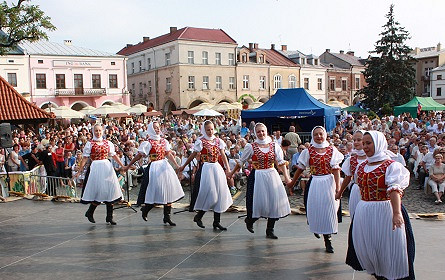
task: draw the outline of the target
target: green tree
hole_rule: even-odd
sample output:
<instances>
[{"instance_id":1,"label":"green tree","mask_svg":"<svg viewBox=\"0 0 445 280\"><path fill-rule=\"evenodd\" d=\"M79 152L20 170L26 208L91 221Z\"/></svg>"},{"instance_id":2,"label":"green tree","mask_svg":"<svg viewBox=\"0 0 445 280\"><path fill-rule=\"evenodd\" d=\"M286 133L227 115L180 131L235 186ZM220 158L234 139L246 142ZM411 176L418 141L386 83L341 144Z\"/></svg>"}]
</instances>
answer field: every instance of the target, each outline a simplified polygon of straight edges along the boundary
<instances>
[{"instance_id":1,"label":"green tree","mask_svg":"<svg viewBox=\"0 0 445 280\"><path fill-rule=\"evenodd\" d=\"M18 0L16 4L9 5L5 0L1 5L0 14L0 56L6 53L11 49L15 48L19 42L24 41L34 42L43 39L47 40L48 38L46 32L56 30L56 27L50 22L51 18L45 15L45 13L36 5L28 4L29 0Z\"/></svg>"},{"instance_id":2,"label":"green tree","mask_svg":"<svg viewBox=\"0 0 445 280\"><path fill-rule=\"evenodd\" d=\"M364 74L367 85L361 90L356 93L356 96L362 97L364 105L376 112L380 112L386 103L385 108L392 107L403 104L409 101L414 96L415 76L415 70L412 65L414 58L410 56L411 48L405 45L405 41L410 38L408 33L394 18L394 5L390 5L390 10L386 17L388 21L383 27L383 32L380 34L381 38L376 42L374 51L369 52L377 56L370 56L366 62Z\"/></svg>"}]
</instances>

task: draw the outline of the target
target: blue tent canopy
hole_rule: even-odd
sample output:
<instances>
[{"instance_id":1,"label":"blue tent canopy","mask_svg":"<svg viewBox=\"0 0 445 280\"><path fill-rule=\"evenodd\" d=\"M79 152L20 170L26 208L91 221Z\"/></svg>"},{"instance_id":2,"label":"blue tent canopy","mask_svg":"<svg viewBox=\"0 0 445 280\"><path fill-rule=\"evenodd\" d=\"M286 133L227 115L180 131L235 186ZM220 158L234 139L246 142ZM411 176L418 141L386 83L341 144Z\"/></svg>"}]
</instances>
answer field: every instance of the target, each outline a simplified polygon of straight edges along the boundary
<instances>
[{"instance_id":1,"label":"blue tent canopy","mask_svg":"<svg viewBox=\"0 0 445 280\"><path fill-rule=\"evenodd\" d=\"M330 132L335 126L337 118L341 113L340 107L332 107L321 102L314 98L303 88L294 88L292 89L280 89L272 96L270 100L257 109L246 111L242 110L241 117L245 120L264 121L269 123L278 118L288 117L292 117L299 121L302 131L311 131L315 125L323 125Z\"/></svg>"}]
</instances>

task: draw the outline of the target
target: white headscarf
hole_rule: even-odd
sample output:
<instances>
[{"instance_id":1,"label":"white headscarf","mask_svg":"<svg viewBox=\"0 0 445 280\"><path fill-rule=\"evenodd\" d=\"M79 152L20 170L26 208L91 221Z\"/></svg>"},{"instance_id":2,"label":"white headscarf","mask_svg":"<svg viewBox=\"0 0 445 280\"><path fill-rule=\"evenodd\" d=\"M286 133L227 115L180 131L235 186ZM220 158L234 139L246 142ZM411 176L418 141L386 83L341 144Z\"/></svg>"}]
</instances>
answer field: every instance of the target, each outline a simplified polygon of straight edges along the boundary
<instances>
[{"instance_id":1,"label":"white headscarf","mask_svg":"<svg viewBox=\"0 0 445 280\"><path fill-rule=\"evenodd\" d=\"M354 149L353 148L352 153L357 155L358 156L366 156L366 154L363 149L360 150ZM364 130L358 130L354 133L358 133L359 132L363 134L361 135L364 135L366 131Z\"/></svg>"},{"instance_id":2,"label":"white headscarf","mask_svg":"<svg viewBox=\"0 0 445 280\"><path fill-rule=\"evenodd\" d=\"M202 135L206 140L210 140L210 141L214 139L215 137L213 134L210 138L207 134L205 130L205 125L208 124L212 123L213 124L210 120L206 120L201 126L200 131Z\"/></svg>"},{"instance_id":3,"label":"white headscarf","mask_svg":"<svg viewBox=\"0 0 445 280\"><path fill-rule=\"evenodd\" d=\"M371 136L374 143L374 155L370 157L367 159L369 163L377 162L387 160L396 155L390 151L388 149L387 141L383 133L376 131L368 131L364 134L368 134Z\"/></svg>"},{"instance_id":4,"label":"white headscarf","mask_svg":"<svg viewBox=\"0 0 445 280\"><path fill-rule=\"evenodd\" d=\"M324 127L320 126L315 126L311 132L311 141L310 143L313 147L318 148L325 148L329 146L329 141L328 143L326 139L327 137L327 133ZM323 132L324 141L320 144L316 143L314 140L314 132L316 128L321 128Z\"/></svg>"},{"instance_id":5,"label":"white headscarf","mask_svg":"<svg viewBox=\"0 0 445 280\"><path fill-rule=\"evenodd\" d=\"M149 139L155 140L158 141L161 139L160 135L156 133L153 127L154 123L158 121L152 121L148 126L147 132L148 132Z\"/></svg>"},{"instance_id":6,"label":"white headscarf","mask_svg":"<svg viewBox=\"0 0 445 280\"><path fill-rule=\"evenodd\" d=\"M256 137L255 142L259 144L268 144L272 142L272 138L267 135L267 127L262 123L256 123L254 129L255 139ZM266 135L265 139L261 140L258 138L256 130L257 126L262 126L264 127L266 131Z\"/></svg>"}]
</instances>

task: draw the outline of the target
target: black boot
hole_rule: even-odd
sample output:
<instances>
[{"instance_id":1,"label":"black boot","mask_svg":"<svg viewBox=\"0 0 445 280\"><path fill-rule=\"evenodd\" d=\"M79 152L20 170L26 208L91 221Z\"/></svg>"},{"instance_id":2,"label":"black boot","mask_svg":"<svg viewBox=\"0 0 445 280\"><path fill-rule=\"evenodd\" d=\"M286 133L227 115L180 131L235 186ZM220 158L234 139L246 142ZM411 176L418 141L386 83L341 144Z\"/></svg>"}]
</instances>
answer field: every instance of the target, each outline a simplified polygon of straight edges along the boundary
<instances>
[{"instance_id":1,"label":"black boot","mask_svg":"<svg viewBox=\"0 0 445 280\"><path fill-rule=\"evenodd\" d=\"M320 239L320 235L318 233L314 233L314 236L318 239Z\"/></svg>"},{"instance_id":2,"label":"black boot","mask_svg":"<svg viewBox=\"0 0 445 280\"><path fill-rule=\"evenodd\" d=\"M221 213L214 212L214 214L213 229L215 230L217 229L225 231L228 229L220 225L220 219Z\"/></svg>"},{"instance_id":3,"label":"black boot","mask_svg":"<svg viewBox=\"0 0 445 280\"><path fill-rule=\"evenodd\" d=\"M176 225L173 221L172 223L170 215L171 213L171 205L164 205L164 216L163 220L164 224L168 223L171 226L176 226Z\"/></svg>"},{"instance_id":4,"label":"black boot","mask_svg":"<svg viewBox=\"0 0 445 280\"><path fill-rule=\"evenodd\" d=\"M253 219L253 218L246 217L245 219L246 227L249 232L254 233L253 225L254 223L257 219Z\"/></svg>"},{"instance_id":5,"label":"black boot","mask_svg":"<svg viewBox=\"0 0 445 280\"><path fill-rule=\"evenodd\" d=\"M144 221L147 221L148 212L154 207L154 204L145 204L145 205L141 207L142 217Z\"/></svg>"},{"instance_id":6,"label":"black boot","mask_svg":"<svg viewBox=\"0 0 445 280\"><path fill-rule=\"evenodd\" d=\"M110 225L114 225L118 224L113 220L113 204L109 203L107 203L106 206L107 214L106 218L106 222L110 224Z\"/></svg>"},{"instance_id":7,"label":"black boot","mask_svg":"<svg viewBox=\"0 0 445 280\"><path fill-rule=\"evenodd\" d=\"M274 233L274 229L275 221L278 219L268 218L267 223L266 234L266 238L273 239L278 239L278 238Z\"/></svg>"},{"instance_id":8,"label":"black boot","mask_svg":"<svg viewBox=\"0 0 445 280\"><path fill-rule=\"evenodd\" d=\"M332 246L331 241L332 239L330 234L323 234L325 244L326 252L329 253L334 253L334 248Z\"/></svg>"},{"instance_id":9,"label":"black boot","mask_svg":"<svg viewBox=\"0 0 445 280\"><path fill-rule=\"evenodd\" d=\"M204 228L205 228L205 227L202 222L202 217L204 216L205 212L206 211L199 210L197 214L195 216L193 220L199 227Z\"/></svg>"},{"instance_id":10,"label":"black boot","mask_svg":"<svg viewBox=\"0 0 445 280\"><path fill-rule=\"evenodd\" d=\"M98 206L92 203L91 202L89 208L85 214L85 218L86 216L91 223L95 223L94 217L93 216L94 212L97 207Z\"/></svg>"}]
</instances>

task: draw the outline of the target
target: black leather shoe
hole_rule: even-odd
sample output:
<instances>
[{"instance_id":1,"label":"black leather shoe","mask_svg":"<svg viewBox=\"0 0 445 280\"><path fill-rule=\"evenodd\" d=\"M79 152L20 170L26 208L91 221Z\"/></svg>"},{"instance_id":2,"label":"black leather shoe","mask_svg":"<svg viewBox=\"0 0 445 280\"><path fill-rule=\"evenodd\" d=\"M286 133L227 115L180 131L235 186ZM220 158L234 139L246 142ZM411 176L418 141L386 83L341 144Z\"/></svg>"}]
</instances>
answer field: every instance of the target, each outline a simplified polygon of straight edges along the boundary
<instances>
[{"instance_id":1,"label":"black leather shoe","mask_svg":"<svg viewBox=\"0 0 445 280\"><path fill-rule=\"evenodd\" d=\"M213 228L214 230L218 229L224 231L228 230L227 229L227 228L222 226L219 222L213 222Z\"/></svg>"},{"instance_id":2,"label":"black leather shoe","mask_svg":"<svg viewBox=\"0 0 445 280\"><path fill-rule=\"evenodd\" d=\"M195 216L193 220L200 228L205 228L205 227L202 222L202 221L199 217Z\"/></svg>"},{"instance_id":3,"label":"black leather shoe","mask_svg":"<svg viewBox=\"0 0 445 280\"><path fill-rule=\"evenodd\" d=\"M253 221L251 219L247 218L245 218L246 227L249 232L254 233L253 225Z\"/></svg>"},{"instance_id":4,"label":"black leather shoe","mask_svg":"<svg viewBox=\"0 0 445 280\"><path fill-rule=\"evenodd\" d=\"M163 220L164 224L168 224L167 223L171 226L176 226L176 223L172 222L169 216L168 218L164 218Z\"/></svg>"},{"instance_id":5,"label":"black leather shoe","mask_svg":"<svg viewBox=\"0 0 445 280\"><path fill-rule=\"evenodd\" d=\"M273 239L278 239L278 237L274 234L274 230L272 229L266 229L266 238Z\"/></svg>"},{"instance_id":6,"label":"black leather shoe","mask_svg":"<svg viewBox=\"0 0 445 280\"><path fill-rule=\"evenodd\" d=\"M318 239L320 239L320 235L316 233L314 233L314 236Z\"/></svg>"}]
</instances>

